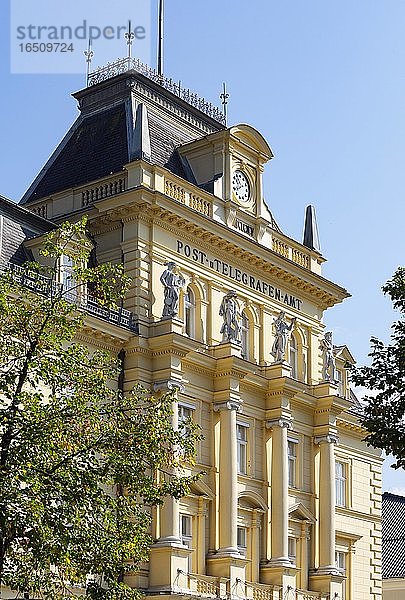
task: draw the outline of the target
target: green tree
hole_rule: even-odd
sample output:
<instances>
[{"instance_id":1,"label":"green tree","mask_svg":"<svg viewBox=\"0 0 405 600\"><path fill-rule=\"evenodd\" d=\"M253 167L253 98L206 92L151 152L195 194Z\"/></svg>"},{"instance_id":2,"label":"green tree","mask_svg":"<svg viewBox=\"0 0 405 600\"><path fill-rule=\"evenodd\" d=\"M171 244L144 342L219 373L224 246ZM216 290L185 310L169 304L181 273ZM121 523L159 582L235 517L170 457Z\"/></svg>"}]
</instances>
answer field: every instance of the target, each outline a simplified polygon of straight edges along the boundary
<instances>
[{"instance_id":1,"label":"green tree","mask_svg":"<svg viewBox=\"0 0 405 600\"><path fill-rule=\"evenodd\" d=\"M121 266L104 265L87 268L91 245L85 234L86 220L76 224L65 224L46 236L42 251L45 267L35 263L27 264L22 271L6 270L0 278L0 583L35 597L60 598L86 583L86 594L94 598L127 598L137 594L124 584L124 574L147 559L150 545L150 507L161 504L167 495L181 497L186 493L193 478L184 476L182 464L193 461L194 443L198 434L190 422L186 433L173 430L170 420L174 398L172 393L154 397L140 387L125 395L110 386L119 373L120 363L106 352L91 352L73 339L83 325L86 314L75 301L90 284L102 303L109 307L123 296L128 285ZM58 272L62 261L74 265L65 275L65 287L58 284Z\"/></svg>"},{"instance_id":2,"label":"green tree","mask_svg":"<svg viewBox=\"0 0 405 600\"><path fill-rule=\"evenodd\" d=\"M400 319L392 324L391 344L386 345L375 337L371 337L370 365L354 369L352 373L352 379L356 385L364 386L374 393L366 396L361 418L362 423L369 432L366 438L368 444L384 450L396 458L395 468L405 467L405 319L405 267L399 267L390 280L383 287L383 292L391 298L394 308L400 312Z\"/></svg>"}]
</instances>

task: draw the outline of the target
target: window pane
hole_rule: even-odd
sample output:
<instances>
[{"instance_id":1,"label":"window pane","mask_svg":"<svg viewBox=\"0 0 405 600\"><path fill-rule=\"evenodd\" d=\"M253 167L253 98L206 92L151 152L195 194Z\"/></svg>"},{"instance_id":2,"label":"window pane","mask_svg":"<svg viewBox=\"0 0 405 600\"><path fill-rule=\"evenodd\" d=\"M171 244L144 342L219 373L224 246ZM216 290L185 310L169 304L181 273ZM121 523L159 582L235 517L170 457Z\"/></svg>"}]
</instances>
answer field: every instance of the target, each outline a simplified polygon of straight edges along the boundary
<instances>
[{"instance_id":1,"label":"window pane","mask_svg":"<svg viewBox=\"0 0 405 600\"><path fill-rule=\"evenodd\" d=\"M336 553L336 567L344 571L346 567L346 556L344 552L338 551Z\"/></svg>"},{"instance_id":2,"label":"window pane","mask_svg":"<svg viewBox=\"0 0 405 600\"><path fill-rule=\"evenodd\" d=\"M195 300L194 295L191 289L187 288L184 298L185 327L186 334L192 337L195 335Z\"/></svg>"},{"instance_id":3,"label":"window pane","mask_svg":"<svg viewBox=\"0 0 405 600\"><path fill-rule=\"evenodd\" d=\"M346 506L346 464L340 461L336 461L335 468L335 475L336 497L336 506Z\"/></svg>"},{"instance_id":4,"label":"window pane","mask_svg":"<svg viewBox=\"0 0 405 600\"><path fill-rule=\"evenodd\" d=\"M289 487L296 487L296 466L297 446L297 442L288 440L288 483Z\"/></svg>"},{"instance_id":5,"label":"window pane","mask_svg":"<svg viewBox=\"0 0 405 600\"><path fill-rule=\"evenodd\" d=\"M243 311L241 322L241 352L243 358L247 359L249 355L249 321L245 313Z\"/></svg>"},{"instance_id":6,"label":"window pane","mask_svg":"<svg viewBox=\"0 0 405 600\"><path fill-rule=\"evenodd\" d=\"M237 530L237 543L238 549L242 554L246 555L247 543L247 541L246 528L242 527L238 527Z\"/></svg>"},{"instance_id":7,"label":"window pane","mask_svg":"<svg viewBox=\"0 0 405 600\"><path fill-rule=\"evenodd\" d=\"M247 427L237 424L237 453L238 473L242 474L246 474L247 470Z\"/></svg>"},{"instance_id":8,"label":"window pane","mask_svg":"<svg viewBox=\"0 0 405 600\"><path fill-rule=\"evenodd\" d=\"M295 563L296 557L296 539L291 537L289 537L288 540L288 555L290 560L294 563Z\"/></svg>"}]
</instances>

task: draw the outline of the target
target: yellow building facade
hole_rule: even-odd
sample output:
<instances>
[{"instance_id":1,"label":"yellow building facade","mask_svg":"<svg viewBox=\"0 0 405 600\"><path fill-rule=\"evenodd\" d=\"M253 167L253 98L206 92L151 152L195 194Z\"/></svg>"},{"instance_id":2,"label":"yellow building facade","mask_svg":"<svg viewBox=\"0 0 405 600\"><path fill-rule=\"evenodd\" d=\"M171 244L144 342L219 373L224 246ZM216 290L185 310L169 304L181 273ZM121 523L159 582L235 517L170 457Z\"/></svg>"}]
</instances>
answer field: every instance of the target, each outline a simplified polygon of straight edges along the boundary
<instances>
[{"instance_id":1,"label":"yellow building facade","mask_svg":"<svg viewBox=\"0 0 405 600\"><path fill-rule=\"evenodd\" d=\"M90 80L90 86L75 95L82 113L21 201L28 209L57 223L87 213L96 249L96 261L122 262L133 283L124 306L136 316L136 331L119 342L106 330L91 341L114 351L125 349L125 387L141 382L156 392L176 388L178 400L172 420L191 418L201 426L203 438L198 444L195 472L205 472L186 499L168 501L154 514L150 562L129 581L153 597L230 597L255 600L314 599L381 600L381 461L379 452L366 447L356 415L357 404L349 389L347 365L354 361L345 345L336 347L325 333L323 313L349 296L345 289L322 277L323 258L319 250L313 211L308 210L304 245L283 234L264 200L262 175L273 154L260 132L245 124L227 127L219 110L137 63L129 71L100 70Z\"/></svg>"}]
</instances>

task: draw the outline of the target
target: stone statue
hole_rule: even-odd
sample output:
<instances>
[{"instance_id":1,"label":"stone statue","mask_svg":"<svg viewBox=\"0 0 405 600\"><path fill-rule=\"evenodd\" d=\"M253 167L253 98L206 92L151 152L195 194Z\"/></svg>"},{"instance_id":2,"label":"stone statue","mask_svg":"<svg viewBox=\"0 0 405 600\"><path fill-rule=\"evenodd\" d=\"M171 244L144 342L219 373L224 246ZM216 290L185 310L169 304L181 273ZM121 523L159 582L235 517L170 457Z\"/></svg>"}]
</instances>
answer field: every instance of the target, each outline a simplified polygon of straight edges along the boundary
<instances>
[{"instance_id":1,"label":"stone statue","mask_svg":"<svg viewBox=\"0 0 405 600\"><path fill-rule=\"evenodd\" d=\"M275 338L273 344L271 353L275 360L275 362L280 362L285 359L285 355L288 338L291 331L295 325L296 319L297 318L293 317L289 326L285 320L285 312L281 311L277 318L273 322L275 329Z\"/></svg>"},{"instance_id":2,"label":"stone statue","mask_svg":"<svg viewBox=\"0 0 405 600\"><path fill-rule=\"evenodd\" d=\"M323 380L327 381L336 382L335 371L336 365L333 350L332 332L326 332L323 338L320 343L320 347L323 352Z\"/></svg>"},{"instance_id":3,"label":"stone statue","mask_svg":"<svg viewBox=\"0 0 405 600\"><path fill-rule=\"evenodd\" d=\"M229 291L224 297L220 306L219 315L223 317L223 323L220 331L223 335L223 342L235 341L240 343L240 337L241 329L239 308L236 299L237 295L235 291Z\"/></svg>"},{"instance_id":4,"label":"stone statue","mask_svg":"<svg viewBox=\"0 0 405 600\"><path fill-rule=\"evenodd\" d=\"M176 270L176 263L172 262L168 262L165 267L167 267L160 277L161 282L164 287L164 304L162 318L172 318L177 316L178 312L180 291L185 285L185 280Z\"/></svg>"}]
</instances>

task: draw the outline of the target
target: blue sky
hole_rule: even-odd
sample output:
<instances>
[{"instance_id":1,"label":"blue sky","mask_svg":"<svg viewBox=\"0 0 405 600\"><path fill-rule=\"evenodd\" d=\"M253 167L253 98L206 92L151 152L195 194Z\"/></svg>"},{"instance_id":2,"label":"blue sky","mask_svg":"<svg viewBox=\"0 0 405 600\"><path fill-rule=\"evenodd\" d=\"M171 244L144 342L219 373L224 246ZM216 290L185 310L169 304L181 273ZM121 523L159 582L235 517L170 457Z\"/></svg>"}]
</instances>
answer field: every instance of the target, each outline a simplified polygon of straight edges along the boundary
<instances>
[{"instance_id":1,"label":"blue sky","mask_svg":"<svg viewBox=\"0 0 405 600\"><path fill-rule=\"evenodd\" d=\"M348 345L361 364L367 359L370 334L387 340L394 314L379 288L404 260L405 172L405 3L401 0L328 0L285 0L253 0L249 3L238 0L166 0L165 72L216 103L224 80L230 92L229 123L247 122L259 129L269 142L275 155L265 173L265 198L282 230L292 237L301 240L305 206L310 203L316 206L323 254L328 260L324 267L324 275L348 288L353 297L326 313L325 321L334 334L335 343ZM3 152L0 164L0 193L18 200L77 115L75 101L68 95L84 85L84 69L81 75L11 75L9 65L9 1L2 0L0 11L1 86L0 103L0 128ZM391 472L386 479L386 487L405 488L405 475ZM130 18L136 19L137 1L126 0L134 7ZM93 64L98 65L97 46ZM113 4L99 0L100 5ZM152 15L156 3L152 0Z\"/></svg>"}]
</instances>

